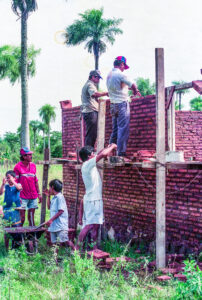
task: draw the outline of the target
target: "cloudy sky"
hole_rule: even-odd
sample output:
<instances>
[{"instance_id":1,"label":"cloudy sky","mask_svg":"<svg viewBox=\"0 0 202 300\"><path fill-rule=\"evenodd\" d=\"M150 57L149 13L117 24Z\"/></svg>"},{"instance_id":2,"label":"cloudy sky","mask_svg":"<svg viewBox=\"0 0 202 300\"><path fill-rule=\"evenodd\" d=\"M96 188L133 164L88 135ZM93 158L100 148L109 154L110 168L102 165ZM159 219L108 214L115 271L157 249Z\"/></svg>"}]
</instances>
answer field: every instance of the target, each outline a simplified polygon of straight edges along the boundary
<instances>
[{"instance_id":1,"label":"cloudy sky","mask_svg":"<svg viewBox=\"0 0 202 300\"><path fill-rule=\"evenodd\" d=\"M202 25L201 18L202 0L90 0L38 0L38 10L31 15L28 21L28 45L34 44L35 48L41 48L41 53L37 59L37 73L35 77L29 80L29 92L30 120L38 120L38 110L42 105L49 103L56 107L57 119L52 125L53 130L61 130L61 113L59 101L68 99L72 100L73 106L79 105L81 89L87 78L90 70L94 68L94 57L84 49L84 45L69 48L61 43L60 35L68 25L78 18L78 14L88 9L104 7L104 18L123 18L121 26L123 34L116 37L116 41L113 46L109 45L106 53L100 57L100 69L105 79L110 70L115 57L121 55L126 56L130 69L126 72L131 79L142 77L149 78L153 83L155 76L155 64L154 55L156 47L163 47L165 54L165 82L168 87L173 80L183 80L187 82L201 78L200 70L202 66ZM20 84L18 83L13 86L6 80L0 82L0 136L7 131L15 132L20 123L21 115L21 107ZM10 0L0 0L0 46L7 44L20 45L20 22L12 11ZM190 98L196 97L196 93L193 92L183 100L186 109ZM104 79L100 87L106 89Z\"/></svg>"}]
</instances>

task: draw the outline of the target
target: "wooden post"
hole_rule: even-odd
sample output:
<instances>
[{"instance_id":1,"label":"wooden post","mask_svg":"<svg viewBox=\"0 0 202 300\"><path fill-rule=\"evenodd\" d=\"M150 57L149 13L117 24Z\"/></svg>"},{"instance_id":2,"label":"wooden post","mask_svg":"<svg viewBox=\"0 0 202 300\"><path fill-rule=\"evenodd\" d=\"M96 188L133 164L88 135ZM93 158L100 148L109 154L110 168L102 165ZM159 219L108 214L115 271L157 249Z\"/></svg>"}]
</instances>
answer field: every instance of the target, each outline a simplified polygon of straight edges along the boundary
<instances>
[{"instance_id":1,"label":"wooden post","mask_svg":"<svg viewBox=\"0 0 202 300\"><path fill-rule=\"evenodd\" d=\"M165 98L164 75L164 48L156 48L155 51L156 73L156 135L156 156L157 160L156 167L156 262L157 268L161 268L165 267L165 205Z\"/></svg>"},{"instance_id":2,"label":"wooden post","mask_svg":"<svg viewBox=\"0 0 202 300\"><path fill-rule=\"evenodd\" d=\"M84 147L84 121L82 113L81 112L80 118L81 132L81 147Z\"/></svg>"},{"instance_id":3,"label":"wooden post","mask_svg":"<svg viewBox=\"0 0 202 300\"><path fill-rule=\"evenodd\" d=\"M76 169L76 194L75 209L75 219L74 228L77 229L77 211L79 196L79 169ZM76 145L76 149L77 161L77 166L79 163L79 152L78 145Z\"/></svg>"},{"instance_id":4,"label":"wooden post","mask_svg":"<svg viewBox=\"0 0 202 300\"><path fill-rule=\"evenodd\" d=\"M99 107L98 118L97 137L97 153L104 148L105 140L105 127L106 109L106 101L104 100L99 100ZM104 159L103 159L98 162L98 166L100 166L99 172L101 177L102 183L102 188L103 186L103 177L104 173L103 166ZM101 244L101 226L100 226L98 238L98 246L102 245Z\"/></svg>"},{"instance_id":5,"label":"wooden post","mask_svg":"<svg viewBox=\"0 0 202 300\"><path fill-rule=\"evenodd\" d=\"M98 121L97 138L97 153L104 148L105 140L105 124L106 106L106 101L104 100L99 100L99 104ZM103 179L103 169L98 170L100 171L101 179ZM103 165L103 159L97 164L102 167Z\"/></svg>"},{"instance_id":6,"label":"wooden post","mask_svg":"<svg viewBox=\"0 0 202 300\"><path fill-rule=\"evenodd\" d=\"M41 214L40 223L41 223L45 222L46 212L46 195L44 194L43 193L44 190L47 189L48 181L48 176L49 164L44 164L43 169L43 173L42 190L42 197L41 210ZM49 160L49 150L50 149L46 148L44 150L44 161Z\"/></svg>"},{"instance_id":7,"label":"wooden post","mask_svg":"<svg viewBox=\"0 0 202 300\"><path fill-rule=\"evenodd\" d=\"M175 95L172 99L171 106L171 116L172 132L172 151L175 151L176 150L175 143Z\"/></svg>"}]
</instances>

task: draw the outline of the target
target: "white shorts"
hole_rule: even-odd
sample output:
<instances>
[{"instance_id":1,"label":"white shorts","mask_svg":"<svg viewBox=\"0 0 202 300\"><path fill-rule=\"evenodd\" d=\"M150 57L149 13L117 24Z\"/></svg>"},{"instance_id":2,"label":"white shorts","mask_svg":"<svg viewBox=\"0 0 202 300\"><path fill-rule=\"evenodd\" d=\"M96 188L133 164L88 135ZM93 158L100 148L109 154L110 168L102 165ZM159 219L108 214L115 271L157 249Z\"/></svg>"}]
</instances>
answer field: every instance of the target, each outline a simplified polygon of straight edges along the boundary
<instances>
[{"instance_id":1,"label":"white shorts","mask_svg":"<svg viewBox=\"0 0 202 300\"><path fill-rule=\"evenodd\" d=\"M50 232L51 236L51 242L54 243L62 243L68 241L69 241L68 234L68 230L62 230L60 231L54 232Z\"/></svg>"},{"instance_id":2,"label":"white shorts","mask_svg":"<svg viewBox=\"0 0 202 300\"><path fill-rule=\"evenodd\" d=\"M104 217L103 214L103 200L97 200L93 201L84 201L84 208L83 221L83 225L98 224L103 224Z\"/></svg>"}]
</instances>

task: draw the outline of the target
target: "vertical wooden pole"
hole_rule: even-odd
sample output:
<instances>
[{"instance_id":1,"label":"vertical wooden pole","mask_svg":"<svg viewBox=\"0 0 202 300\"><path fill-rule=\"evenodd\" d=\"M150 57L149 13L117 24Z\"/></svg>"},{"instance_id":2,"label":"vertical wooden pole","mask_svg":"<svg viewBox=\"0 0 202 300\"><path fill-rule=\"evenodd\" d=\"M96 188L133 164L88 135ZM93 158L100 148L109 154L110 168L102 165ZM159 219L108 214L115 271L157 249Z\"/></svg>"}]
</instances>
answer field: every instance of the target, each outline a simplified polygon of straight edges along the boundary
<instances>
[{"instance_id":1,"label":"vertical wooden pole","mask_svg":"<svg viewBox=\"0 0 202 300\"><path fill-rule=\"evenodd\" d=\"M156 156L157 160L156 169L156 262L157 268L161 268L165 267L165 221L165 98L164 75L164 49L160 48L155 48L156 73L156 134Z\"/></svg>"},{"instance_id":2,"label":"vertical wooden pole","mask_svg":"<svg viewBox=\"0 0 202 300\"><path fill-rule=\"evenodd\" d=\"M105 140L105 127L106 109L106 101L104 100L99 100L99 107L98 118L97 137L97 153L104 148ZM103 165L104 159L101 159L98 164L101 168L99 170L102 182L102 188L103 186L103 178L104 172ZM100 228L98 238L98 246L102 245L101 244L101 225Z\"/></svg>"},{"instance_id":3,"label":"vertical wooden pole","mask_svg":"<svg viewBox=\"0 0 202 300\"><path fill-rule=\"evenodd\" d=\"M172 151L175 151L175 94L172 99L171 106L171 120L172 128L171 126L172 130Z\"/></svg>"},{"instance_id":4,"label":"vertical wooden pole","mask_svg":"<svg viewBox=\"0 0 202 300\"><path fill-rule=\"evenodd\" d=\"M76 194L75 209L75 219L74 228L77 229L77 210L79 198L79 169L76 169ZM79 152L78 145L76 145L76 149L77 161L77 166L79 163Z\"/></svg>"},{"instance_id":5,"label":"vertical wooden pole","mask_svg":"<svg viewBox=\"0 0 202 300\"><path fill-rule=\"evenodd\" d=\"M170 105L167 110L167 122L168 138L168 150L171 151L172 151L172 121L171 114L172 108L171 110L171 105ZM167 100L168 101L170 93L168 89L167 91L167 96L166 94Z\"/></svg>"},{"instance_id":6,"label":"vertical wooden pole","mask_svg":"<svg viewBox=\"0 0 202 300\"><path fill-rule=\"evenodd\" d=\"M80 119L80 121L81 125L80 123L81 127L81 147L84 147L84 120L81 112Z\"/></svg>"},{"instance_id":7,"label":"vertical wooden pole","mask_svg":"<svg viewBox=\"0 0 202 300\"><path fill-rule=\"evenodd\" d=\"M46 195L44 194L43 193L44 190L47 189L48 181L48 176L49 164L44 164L43 167L43 173L42 190L42 195L41 212L41 216L40 223L41 223L45 222L46 212ZM45 161L49 160L49 150L50 149L46 148L44 150L44 159Z\"/></svg>"},{"instance_id":8,"label":"vertical wooden pole","mask_svg":"<svg viewBox=\"0 0 202 300\"><path fill-rule=\"evenodd\" d=\"M99 100L99 104L98 121L97 138L97 153L104 148L105 140L105 124L106 106L106 101L104 100ZM103 169L100 170L101 179L103 179ZM100 166L103 166L103 158L99 163Z\"/></svg>"}]
</instances>

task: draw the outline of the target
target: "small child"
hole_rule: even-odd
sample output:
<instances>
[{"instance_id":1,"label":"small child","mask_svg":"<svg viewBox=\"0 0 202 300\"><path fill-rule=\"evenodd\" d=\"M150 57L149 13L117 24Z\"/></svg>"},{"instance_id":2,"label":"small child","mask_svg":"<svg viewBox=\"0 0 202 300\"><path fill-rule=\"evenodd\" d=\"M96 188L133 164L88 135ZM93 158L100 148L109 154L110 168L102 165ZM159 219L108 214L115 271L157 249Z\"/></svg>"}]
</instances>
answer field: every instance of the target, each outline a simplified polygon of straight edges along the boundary
<instances>
[{"instance_id":1,"label":"small child","mask_svg":"<svg viewBox=\"0 0 202 300\"><path fill-rule=\"evenodd\" d=\"M55 179L49 182L49 190L44 191L44 193L48 196L48 200L47 205L50 210L50 216L51 218L44 224L49 227L48 230L50 232L51 236L51 242L54 244L59 243L60 246L70 246L74 251L75 247L74 245L70 240L69 242L68 233L68 212L66 202L64 197L62 193L62 183L59 179ZM55 196L50 200L51 195Z\"/></svg>"},{"instance_id":2,"label":"small child","mask_svg":"<svg viewBox=\"0 0 202 300\"><path fill-rule=\"evenodd\" d=\"M4 202L5 204L3 207L3 219L8 221L12 227L16 227L21 225L20 214L19 210L15 209L21 207L20 202L20 192L22 188L21 184L15 182L16 173L12 170L10 170L6 172L5 178L3 178L2 184L0 188L0 195L1 195L5 192L4 198ZM8 249L9 243L9 241L6 235L4 236L6 249Z\"/></svg>"}]
</instances>

